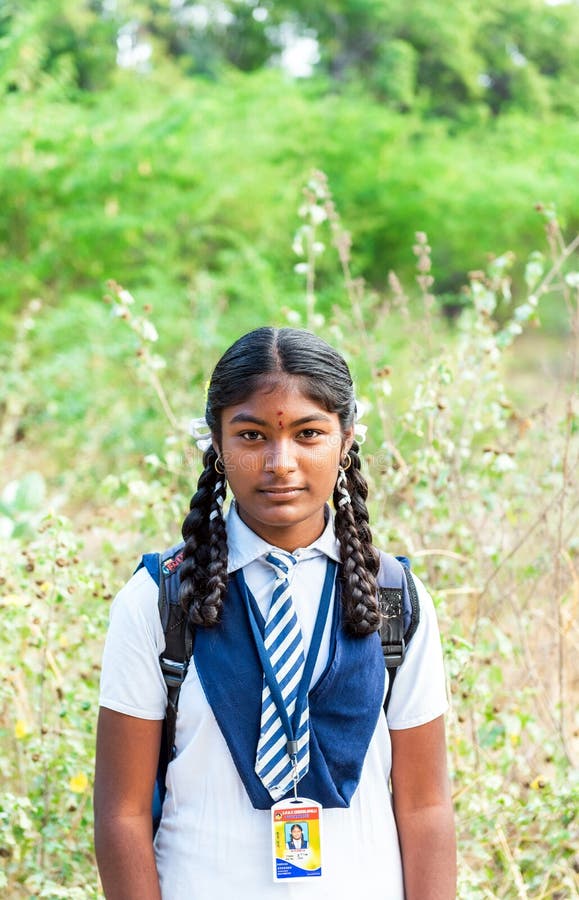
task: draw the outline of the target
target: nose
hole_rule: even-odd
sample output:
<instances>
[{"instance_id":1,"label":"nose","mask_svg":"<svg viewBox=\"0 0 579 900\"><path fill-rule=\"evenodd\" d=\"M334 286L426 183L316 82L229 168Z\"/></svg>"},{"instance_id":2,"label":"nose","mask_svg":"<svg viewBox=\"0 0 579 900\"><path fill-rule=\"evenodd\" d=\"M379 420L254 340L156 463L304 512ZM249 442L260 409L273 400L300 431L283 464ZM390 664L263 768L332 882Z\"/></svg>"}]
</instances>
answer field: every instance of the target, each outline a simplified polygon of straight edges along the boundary
<instances>
[{"instance_id":1,"label":"nose","mask_svg":"<svg viewBox=\"0 0 579 900\"><path fill-rule=\"evenodd\" d=\"M297 466L295 454L290 441L284 441L277 442L268 448L265 455L265 460L264 464L265 470L274 474L285 474L295 470Z\"/></svg>"}]
</instances>

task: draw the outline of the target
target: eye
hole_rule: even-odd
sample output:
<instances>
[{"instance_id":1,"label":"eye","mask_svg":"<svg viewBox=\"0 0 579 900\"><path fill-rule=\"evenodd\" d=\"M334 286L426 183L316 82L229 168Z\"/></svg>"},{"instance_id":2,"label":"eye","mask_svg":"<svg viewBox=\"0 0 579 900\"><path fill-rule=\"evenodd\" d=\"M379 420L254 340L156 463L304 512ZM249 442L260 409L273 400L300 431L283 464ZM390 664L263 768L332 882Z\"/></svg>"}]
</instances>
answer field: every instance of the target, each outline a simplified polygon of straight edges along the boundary
<instances>
[{"instance_id":1,"label":"eye","mask_svg":"<svg viewBox=\"0 0 579 900\"><path fill-rule=\"evenodd\" d=\"M306 440L310 440L316 438L322 434L322 432L316 429L311 428L307 428L298 433L298 437Z\"/></svg>"},{"instance_id":2,"label":"eye","mask_svg":"<svg viewBox=\"0 0 579 900\"><path fill-rule=\"evenodd\" d=\"M244 431L240 432L239 436L246 440L250 442L255 442L263 439L263 435L257 431Z\"/></svg>"}]
</instances>

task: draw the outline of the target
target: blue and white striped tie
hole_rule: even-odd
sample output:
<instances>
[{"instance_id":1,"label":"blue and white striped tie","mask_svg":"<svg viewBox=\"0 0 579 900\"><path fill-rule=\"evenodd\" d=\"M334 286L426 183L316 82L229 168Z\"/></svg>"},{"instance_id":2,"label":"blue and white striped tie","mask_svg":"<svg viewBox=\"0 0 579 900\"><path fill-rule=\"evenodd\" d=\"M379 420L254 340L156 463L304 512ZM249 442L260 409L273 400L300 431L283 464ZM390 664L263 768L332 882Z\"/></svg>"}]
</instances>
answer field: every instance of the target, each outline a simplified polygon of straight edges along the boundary
<instances>
[{"instance_id":1,"label":"blue and white striped tie","mask_svg":"<svg viewBox=\"0 0 579 900\"><path fill-rule=\"evenodd\" d=\"M264 635L264 644L290 720L294 713L299 685L302 679L305 661L302 636L292 600L288 576L297 561L292 555L277 551L268 553L265 559L275 569L276 577L270 609L266 621ZM287 737L264 675L262 698L262 714L255 768L256 773L274 800L282 798L293 786L293 763L287 752ZM307 701L295 736L298 744L297 761L297 773L300 779L307 773L309 765L309 715Z\"/></svg>"}]
</instances>

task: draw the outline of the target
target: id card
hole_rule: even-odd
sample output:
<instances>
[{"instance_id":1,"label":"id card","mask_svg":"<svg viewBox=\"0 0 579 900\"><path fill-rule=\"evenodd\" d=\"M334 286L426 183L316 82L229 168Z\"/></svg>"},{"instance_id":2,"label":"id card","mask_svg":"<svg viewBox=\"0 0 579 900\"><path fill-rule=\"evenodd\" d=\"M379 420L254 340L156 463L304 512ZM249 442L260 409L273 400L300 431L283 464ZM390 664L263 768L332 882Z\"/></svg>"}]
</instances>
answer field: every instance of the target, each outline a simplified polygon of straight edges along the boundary
<instances>
[{"instance_id":1,"label":"id card","mask_svg":"<svg viewBox=\"0 0 579 900\"><path fill-rule=\"evenodd\" d=\"M274 882L278 882L322 876L321 855L321 819L322 807L318 802L304 798L277 801L271 808L272 820Z\"/></svg>"}]
</instances>

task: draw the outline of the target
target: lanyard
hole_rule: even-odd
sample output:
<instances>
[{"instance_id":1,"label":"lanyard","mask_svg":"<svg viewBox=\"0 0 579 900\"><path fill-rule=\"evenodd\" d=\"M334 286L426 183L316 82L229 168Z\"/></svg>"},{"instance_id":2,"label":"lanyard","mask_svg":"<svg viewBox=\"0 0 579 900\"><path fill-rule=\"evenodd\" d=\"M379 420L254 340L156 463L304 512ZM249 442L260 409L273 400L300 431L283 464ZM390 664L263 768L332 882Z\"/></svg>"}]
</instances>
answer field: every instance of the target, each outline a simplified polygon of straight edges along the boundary
<instances>
[{"instance_id":1,"label":"lanyard","mask_svg":"<svg viewBox=\"0 0 579 900\"><path fill-rule=\"evenodd\" d=\"M256 647L263 669L265 678L288 740L288 752L290 756L295 755L297 744L296 738L302 714L306 704L307 695L313 671L319 652L328 614L337 565L335 561L328 559L325 578L313 633L304 667L303 675L298 690L294 713L290 721L280 688L274 673L257 618L255 601L251 602L250 595L241 569L237 571L234 576L238 582L246 607Z\"/></svg>"}]
</instances>

